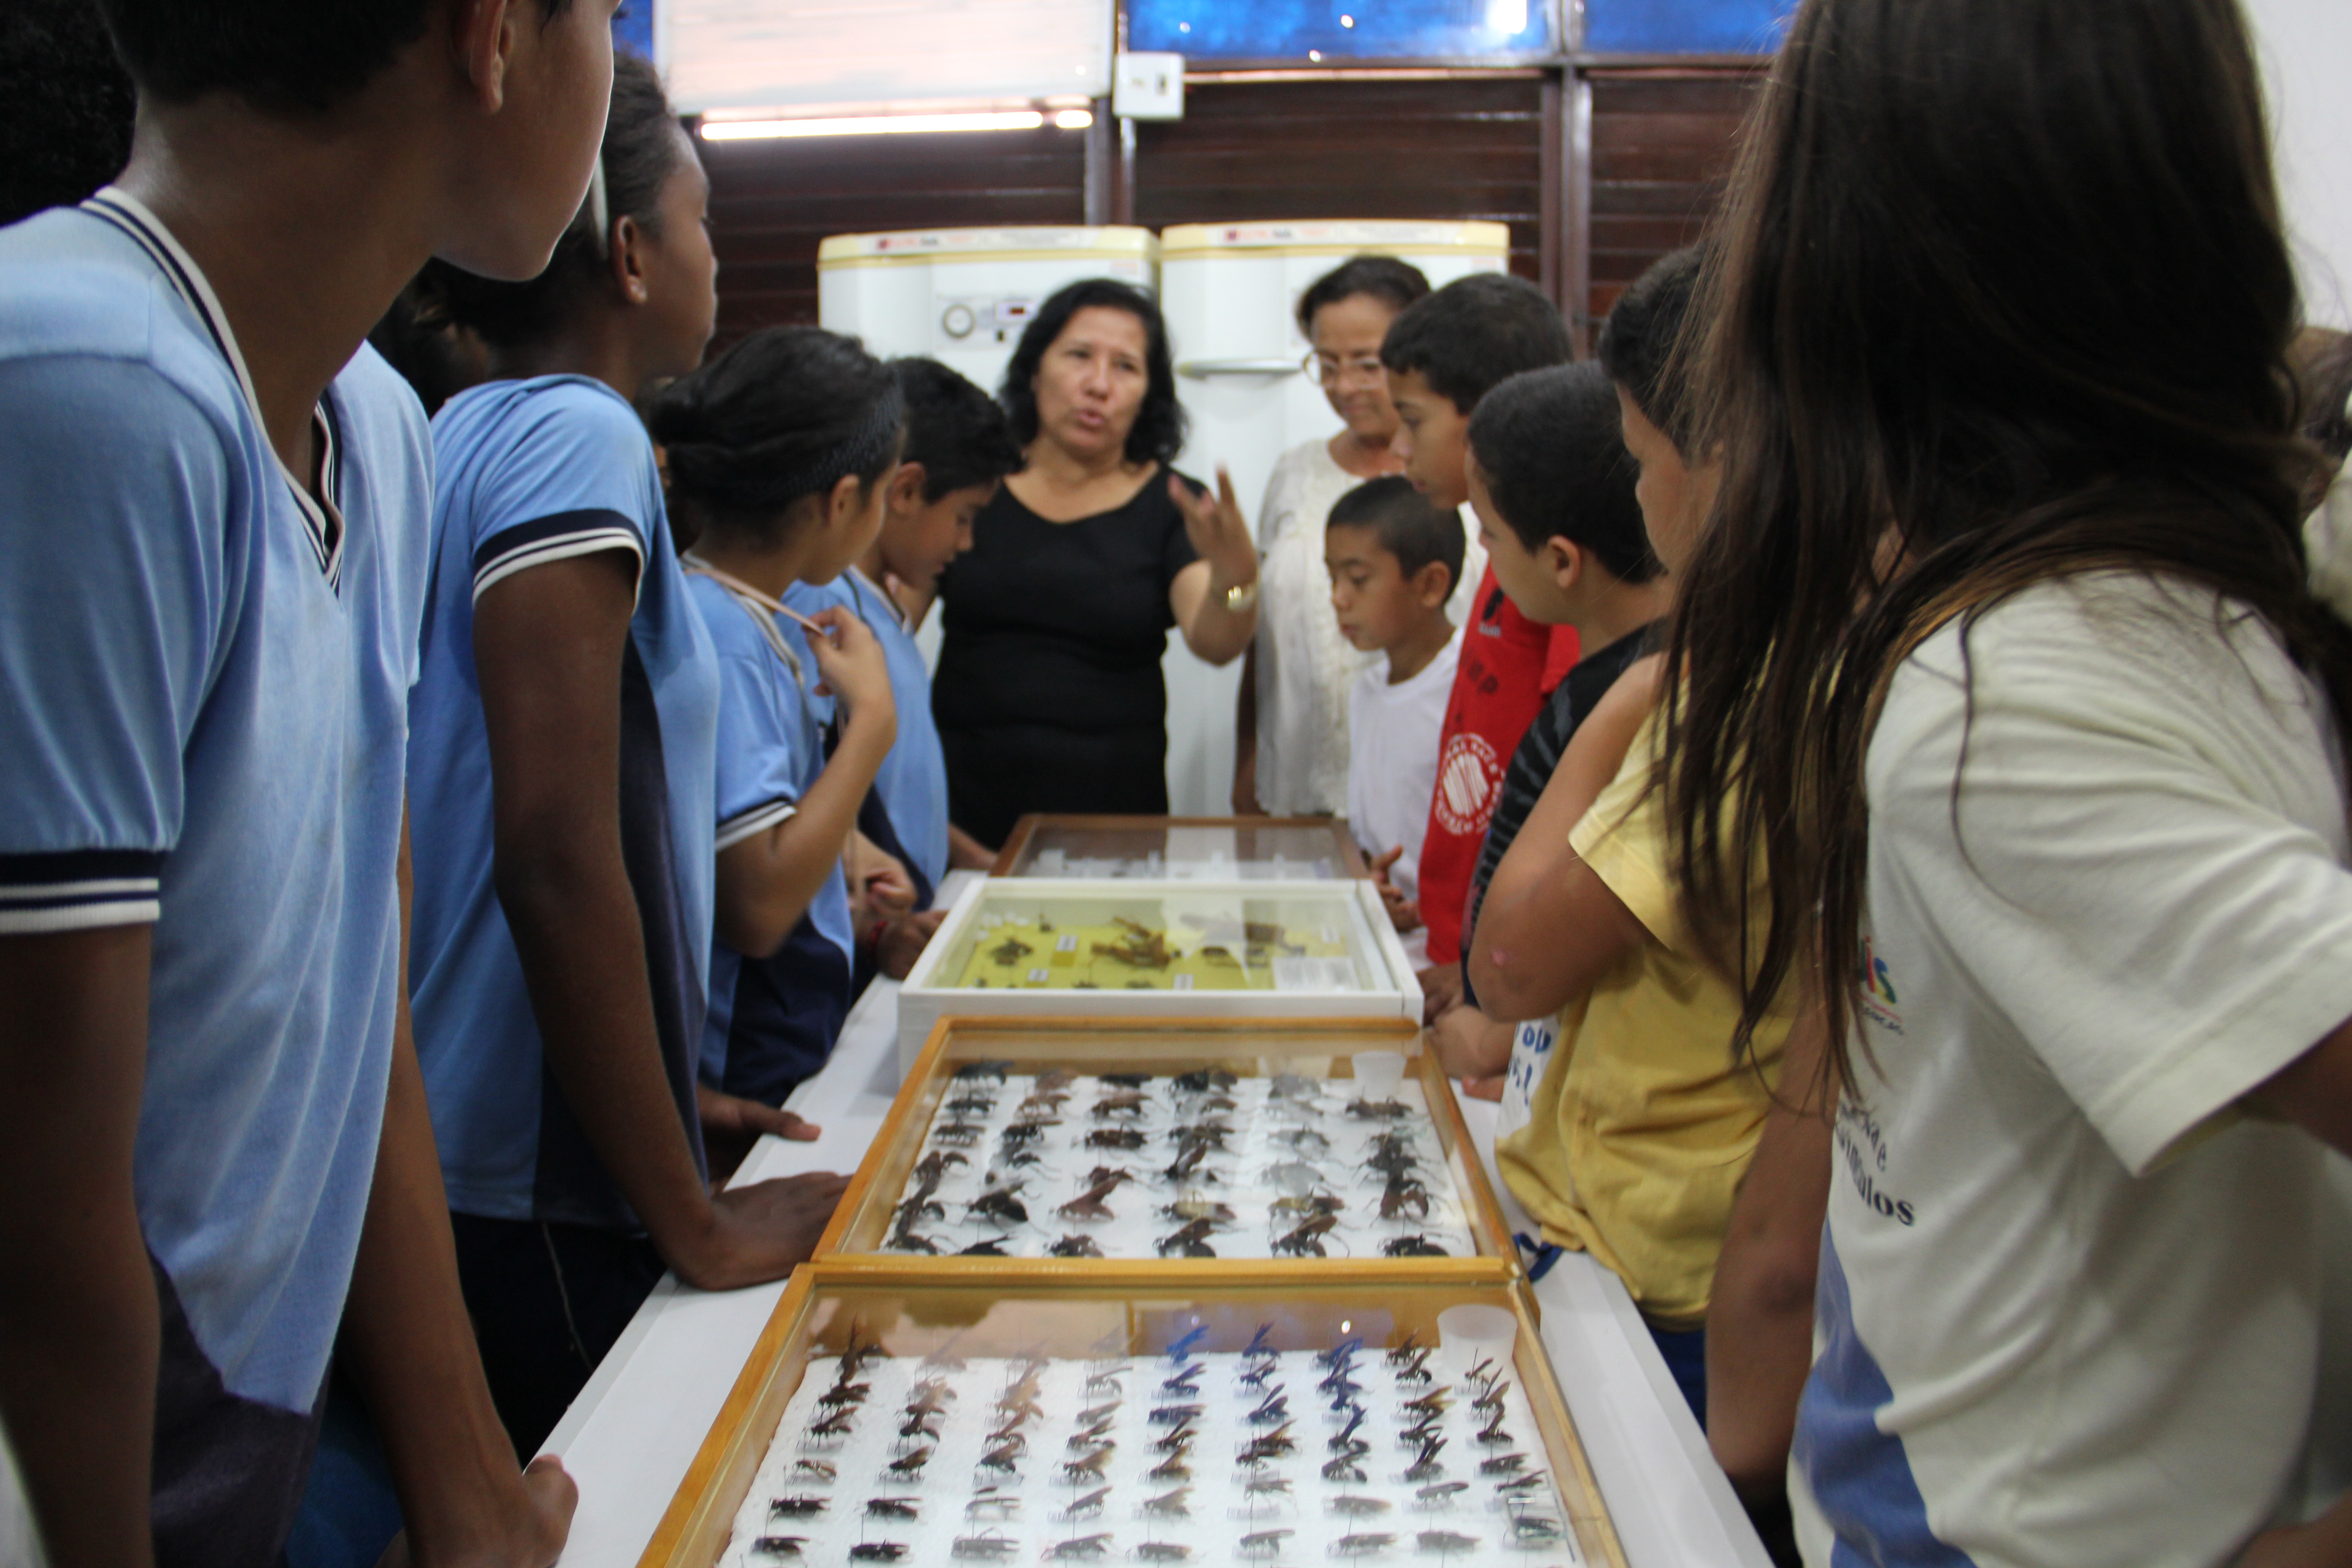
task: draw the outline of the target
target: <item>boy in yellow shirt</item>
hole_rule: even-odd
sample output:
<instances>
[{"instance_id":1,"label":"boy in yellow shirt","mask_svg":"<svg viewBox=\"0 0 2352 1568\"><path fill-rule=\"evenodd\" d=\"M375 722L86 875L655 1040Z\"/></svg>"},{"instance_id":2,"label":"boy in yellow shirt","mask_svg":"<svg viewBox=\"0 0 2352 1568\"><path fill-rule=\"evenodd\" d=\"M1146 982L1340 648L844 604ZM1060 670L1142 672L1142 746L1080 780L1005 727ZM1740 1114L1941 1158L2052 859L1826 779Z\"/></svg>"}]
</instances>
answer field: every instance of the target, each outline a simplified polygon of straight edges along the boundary
<instances>
[{"instance_id":1,"label":"boy in yellow shirt","mask_svg":"<svg viewBox=\"0 0 2352 1568\"><path fill-rule=\"evenodd\" d=\"M1660 662L1654 657L1631 668L1586 719L1493 880L1470 954L1468 977L1489 1016L1519 1020L1558 1015L1557 1042L1537 1076L1528 1123L1497 1144L1503 1177L1550 1247L1585 1250L1623 1279L1695 1413L1705 1422L1704 1330L1713 1277L1731 1204L1765 1121L1787 1027L1783 1019L1759 1032L1749 1061L1733 1057L1740 998L1717 953L1685 924L1661 795L1651 784L1658 753L1653 721ZM1671 361L1698 266L1686 252L1664 261L1628 293L1604 331L1600 353L1617 387L1627 446L1643 470L1636 490L1653 548L1673 578L1687 557L1711 500L1713 473L1687 462L1688 409Z\"/></svg>"}]
</instances>

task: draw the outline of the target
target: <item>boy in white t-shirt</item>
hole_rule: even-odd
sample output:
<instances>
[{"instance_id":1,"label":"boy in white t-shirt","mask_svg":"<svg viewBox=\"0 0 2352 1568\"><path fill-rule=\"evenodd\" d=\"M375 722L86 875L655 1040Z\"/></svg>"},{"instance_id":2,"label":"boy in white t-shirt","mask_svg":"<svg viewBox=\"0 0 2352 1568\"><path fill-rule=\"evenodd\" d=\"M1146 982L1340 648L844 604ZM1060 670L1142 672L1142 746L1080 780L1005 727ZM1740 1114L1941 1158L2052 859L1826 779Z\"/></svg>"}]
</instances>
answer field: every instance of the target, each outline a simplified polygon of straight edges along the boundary
<instances>
[{"instance_id":1,"label":"boy in white t-shirt","mask_svg":"<svg viewBox=\"0 0 2352 1568\"><path fill-rule=\"evenodd\" d=\"M1360 676L1349 695L1349 821L1357 842L1370 858L1391 918L1401 932L1420 928L1417 864L1436 782L1440 736L1459 654L1459 635L1445 608L1460 574L1465 545L1457 514L1433 505L1400 475L1368 480L1333 505L1326 528L1326 562L1332 579L1332 603L1343 637L1360 651L1384 653L1386 659Z\"/></svg>"}]
</instances>

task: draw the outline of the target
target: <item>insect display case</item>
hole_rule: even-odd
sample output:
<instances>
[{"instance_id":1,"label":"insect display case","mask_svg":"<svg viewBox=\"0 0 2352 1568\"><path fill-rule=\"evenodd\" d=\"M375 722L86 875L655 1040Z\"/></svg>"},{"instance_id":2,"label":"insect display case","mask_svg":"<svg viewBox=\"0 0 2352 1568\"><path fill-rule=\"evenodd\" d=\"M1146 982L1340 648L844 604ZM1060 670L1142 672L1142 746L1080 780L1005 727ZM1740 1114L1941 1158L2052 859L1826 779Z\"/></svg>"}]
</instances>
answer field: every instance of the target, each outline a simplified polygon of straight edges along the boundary
<instances>
[{"instance_id":1,"label":"insect display case","mask_svg":"<svg viewBox=\"0 0 2352 1568\"><path fill-rule=\"evenodd\" d=\"M934 1281L847 1273L820 1261L797 1271L646 1550L640 1568L767 1568L799 1563L1402 1563L1622 1566L1624 1561L1519 1286L1432 1283L1278 1285L1200 1282L1140 1269L1081 1284L975 1279Z\"/></svg>"},{"instance_id":2,"label":"insect display case","mask_svg":"<svg viewBox=\"0 0 2352 1568\"><path fill-rule=\"evenodd\" d=\"M1007 1259L1062 1272L1162 1258L1244 1279L1295 1270L1297 1262L1394 1278L1400 1273L1501 1281L1517 1273L1516 1251L1444 1075L1406 1020L1202 1020L950 1018L937 1026L819 1247L819 1258L983 1273Z\"/></svg>"},{"instance_id":3,"label":"insect display case","mask_svg":"<svg viewBox=\"0 0 2352 1568\"><path fill-rule=\"evenodd\" d=\"M959 897L908 975L898 999L900 1067L907 1069L937 1020L947 1015L1177 1019L1190 1017L1390 1017L1420 1021L1423 999L1413 968L1369 880L1349 879L1318 882L1072 880L1015 878L976 880Z\"/></svg>"},{"instance_id":4,"label":"insect display case","mask_svg":"<svg viewBox=\"0 0 2352 1568\"><path fill-rule=\"evenodd\" d=\"M992 873L999 877L1073 879L1317 880L1369 877L1369 868L1344 824L1329 818L1205 817L1033 815L1021 817L1000 854Z\"/></svg>"}]
</instances>

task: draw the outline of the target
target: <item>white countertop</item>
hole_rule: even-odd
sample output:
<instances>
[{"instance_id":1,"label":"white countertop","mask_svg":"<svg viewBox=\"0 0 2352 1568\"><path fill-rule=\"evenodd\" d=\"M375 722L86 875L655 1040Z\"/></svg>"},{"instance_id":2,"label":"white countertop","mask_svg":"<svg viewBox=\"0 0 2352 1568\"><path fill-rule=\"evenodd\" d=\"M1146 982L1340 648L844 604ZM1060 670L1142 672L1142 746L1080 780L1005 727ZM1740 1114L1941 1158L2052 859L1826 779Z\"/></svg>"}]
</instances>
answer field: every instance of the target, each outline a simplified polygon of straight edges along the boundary
<instances>
[{"instance_id":1,"label":"white countertop","mask_svg":"<svg viewBox=\"0 0 2352 1568\"><path fill-rule=\"evenodd\" d=\"M1620 1282L1583 1255L1567 1254L1536 1288L1544 1340L1632 1568L1769 1568L1769 1561ZM654 1291L544 1447L561 1456L580 1487L580 1502L562 1568L633 1568L783 1291L782 1282L713 1295L667 1279ZM897 1092L896 982L877 981L851 1013L827 1068L799 1089L787 1105L824 1131L813 1144L762 1139L735 1178L746 1182L815 1170L855 1171L879 1130ZM1463 1109L1508 1218L1525 1224L1493 1169L1491 1105L1467 1100Z\"/></svg>"}]
</instances>

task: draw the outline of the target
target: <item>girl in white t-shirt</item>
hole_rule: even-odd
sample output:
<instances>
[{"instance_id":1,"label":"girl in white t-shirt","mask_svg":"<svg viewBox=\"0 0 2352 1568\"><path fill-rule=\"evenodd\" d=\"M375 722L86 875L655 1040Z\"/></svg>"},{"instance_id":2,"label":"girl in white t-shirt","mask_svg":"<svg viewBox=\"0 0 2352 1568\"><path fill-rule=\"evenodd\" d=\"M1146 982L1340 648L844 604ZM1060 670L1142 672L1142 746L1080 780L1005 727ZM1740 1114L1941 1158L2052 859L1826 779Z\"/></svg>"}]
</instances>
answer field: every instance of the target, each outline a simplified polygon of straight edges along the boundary
<instances>
[{"instance_id":1,"label":"girl in white t-shirt","mask_svg":"<svg viewBox=\"0 0 2352 1568\"><path fill-rule=\"evenodd\" d=\"M2342 742L2352 718L2352 636L2306 588L2298 499L2309 469L2284 355L2299 314L2248 37L2231 0L1807 0L1776 65L1733 195L1703 366L1724 462L1718 506L1686 572L1674 641L1667 803L1690 906L1734 932L1745 902L1712 867L1771 866L1773 921L1750 970L1749 1024L1790 976L1822 975L1841 1091L1815 1299L1815 1358L1794 1422L1799 1533L1810 1563L2161 1568L2352 1560L2352 1505L2287 1533L2313 1415L2323 1151L2352 1146L2352 885Z\"/></svg>"},{"instance_id":2,"label":"girl in white t-shirt","mask_svg":"<svg viewBox=\"0 0 2352 1568\"><path fill-rule=\"evenodd\" d=\"M1388 326L1399 312L1431 290L1419 269L1393 257L1355 256L1307 288L1297 304L1298 327L1312 346L1309 367L1343 425L1339 432L1302 443L1283 454L1269 479L1259 520L1260 626L1246 659L1238 716L1234 807L1281 816L1339 815L1347 809L1349 689L1379 658L1351 647L1340 632L1330 605L1330 583L1324 563L1324 524L1335 501L1367 479L1403 470L1387 446L1399 426L1378 354ZM1465 522L1465 548L1477 553L1450 605L1456 624L1465 624L1469 584L1476 582L1485 556Z\"/></svg>"}]
</instances>

